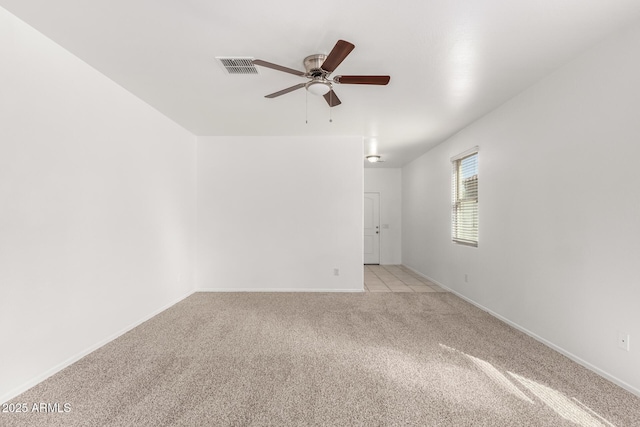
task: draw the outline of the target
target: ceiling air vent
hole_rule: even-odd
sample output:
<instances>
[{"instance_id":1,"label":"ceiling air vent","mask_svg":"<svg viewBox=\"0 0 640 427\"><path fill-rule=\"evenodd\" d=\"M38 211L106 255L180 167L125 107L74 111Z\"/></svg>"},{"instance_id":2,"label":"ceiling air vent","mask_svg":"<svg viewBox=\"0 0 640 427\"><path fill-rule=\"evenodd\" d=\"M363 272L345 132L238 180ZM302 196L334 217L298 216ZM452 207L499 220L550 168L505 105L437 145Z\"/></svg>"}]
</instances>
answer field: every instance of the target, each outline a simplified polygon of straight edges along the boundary
<instances>
[{"instance_id":1,"label":"ceiling air vent","mask_svg":"<svg viewBox=\"0 0 640 427\"><path fill-rule=\"evenodd\" d=\"M259 74L257 69L252 62L253 58L249 57L215 57L219 61L229 74Z\"/></svg>"}]
</instances>

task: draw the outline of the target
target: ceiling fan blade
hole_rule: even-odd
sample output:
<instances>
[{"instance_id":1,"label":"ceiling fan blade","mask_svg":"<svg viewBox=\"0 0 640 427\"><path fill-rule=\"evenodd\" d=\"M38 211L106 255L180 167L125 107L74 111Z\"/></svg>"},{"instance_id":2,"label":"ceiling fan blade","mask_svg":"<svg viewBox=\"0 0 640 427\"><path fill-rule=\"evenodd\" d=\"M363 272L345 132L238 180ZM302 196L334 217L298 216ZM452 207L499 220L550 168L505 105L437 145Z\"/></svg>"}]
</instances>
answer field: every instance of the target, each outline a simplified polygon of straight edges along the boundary
<instances>
[{"instance_id":1,"label":"ceiling fan blade","mask_svg":"<svg viewBox=\"0 0 640 427\"><path fill-rule=\"evenodd\" d=\"M349 54L355 47L352 43L343 40L339 40L336 44L323 63L321 67L324 70L330 73L334 71L339 65Z\"/></svg>"},{"instance_id":2,"label":"ceiling fan blade","mask_svg":"<svg viewBox=\"0 0 640 427\"><path fill-rule=\"evenodd\" d=\"M296 85L279 91L265 96L267 98L274 98L299 89L305 87L305 83L301 83Z\"/></svg>"},{"instance_id":3,"label":"ceiling fan blade","mask_svg":"<svg viewBox=\"0 0 640 427\"><path fill-rule=\"evenodd\" d=\"M332 107L342 104L341 103L341 102L333 90L330 90L329 92L323 95L323 96L331 108Z\"/></svg>"},{"instance_id":4,"label":"ceiling fan blade","mask_svg":"<svg viewBox=\"0 0 640 427\"><path fill-rule=\"evenodd\" d=\"M390 80L390 76L380 76L358 75L351 75L347 76L337 76L333 79L335 83L346 84L357 84L380 85L387 85Z\"/></svg>"},{"instance_id":5,"label":"ceiling fan blade","mask_svg":"<svg viewBox=\"0 0 640 427\"><path fill-rule=\"evenodd\" d=\"M281 71L300 76L304 76L306 74L305 73L297 70L282 66L265 61L257 59L252 61L253 64L269 68L276 70Z\"/></svg>"}]
</instances>

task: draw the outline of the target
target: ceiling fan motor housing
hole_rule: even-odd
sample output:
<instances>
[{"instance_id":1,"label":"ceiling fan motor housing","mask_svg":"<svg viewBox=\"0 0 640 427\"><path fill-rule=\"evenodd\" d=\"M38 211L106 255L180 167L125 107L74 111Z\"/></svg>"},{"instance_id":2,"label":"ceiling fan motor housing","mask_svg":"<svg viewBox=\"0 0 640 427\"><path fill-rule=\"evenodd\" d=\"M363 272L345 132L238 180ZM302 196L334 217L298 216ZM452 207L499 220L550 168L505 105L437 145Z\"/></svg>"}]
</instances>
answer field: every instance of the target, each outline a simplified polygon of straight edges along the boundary
<instances>
[{"instance_id":1,"label":"ceiling fan motor housing","mask_svg":"<svg viewBox=\"0 0 640 427\"><path fill-rule=\"evenodd\" d=\"M321 54L314 54L306 57L303 62L307 75L314 78L325 78L329 73L322 69L322 65L327 57L327 55Z\"/></svg>"}]
</instances>

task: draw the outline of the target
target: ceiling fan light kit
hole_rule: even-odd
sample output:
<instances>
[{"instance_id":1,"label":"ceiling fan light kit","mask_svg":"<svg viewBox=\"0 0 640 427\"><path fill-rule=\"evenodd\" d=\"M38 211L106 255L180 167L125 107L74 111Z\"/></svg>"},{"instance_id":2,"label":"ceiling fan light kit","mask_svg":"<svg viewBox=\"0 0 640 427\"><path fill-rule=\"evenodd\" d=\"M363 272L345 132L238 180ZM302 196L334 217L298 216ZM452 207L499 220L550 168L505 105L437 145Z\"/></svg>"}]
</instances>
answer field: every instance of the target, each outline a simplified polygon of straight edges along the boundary
<instances>
[{"instance_id":1,"label":"ceiling fan light kit","mask_svg":"<svg viewBox=\"0 0 640 427\"><path fill-rule=\"evenodd\" d=\"M309 82L296 85L265 96L268 98L274 98L304 87L309 92L315 95L322 95L330 107L333 107L341 104L341 102L333 90L333 84L354 84L377 85L384 85L388 84L390 80L390 76L373 76L369 75L347 76L337 76L330 79L330 75L350 53L355 47L353 44L343 40L339 40L328 55L318 54L307 56L303 61L305 72L300 71L261 60L253 60L254 65L265 67L310 79Z\"/></svg>"},{"instance_id":2,"label":"ceiling fan light kit","mask_svg":"<svg viewBox=\"0 0 640 427\"><path fill-rule=\"evenodd\" d=\"M380 155L370 155L366 156L366 158L369 162L373 163L380 162L382 161Z\"/></svg>"},{"instance_id":3,"label":"ceiling fan light kit","mask_svg":"<svg viewBox=\"0 0 640 427\"><path fill-rule=\"evenodd\" d=\"M330 83L322 80L313 80L309 82L305 85L308 92L312 93L312 94L321 96L327 94L331 89Z\"/></svg>"}]
</instances>

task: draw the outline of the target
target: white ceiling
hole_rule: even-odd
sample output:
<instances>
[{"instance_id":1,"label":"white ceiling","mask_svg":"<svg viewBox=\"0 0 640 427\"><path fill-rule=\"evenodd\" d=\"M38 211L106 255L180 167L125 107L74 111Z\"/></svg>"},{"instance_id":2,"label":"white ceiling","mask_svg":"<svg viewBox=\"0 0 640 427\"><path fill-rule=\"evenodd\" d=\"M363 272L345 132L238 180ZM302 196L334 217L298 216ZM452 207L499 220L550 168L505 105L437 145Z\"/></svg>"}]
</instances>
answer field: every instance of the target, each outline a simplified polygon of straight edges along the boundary
<instances>
[{"instance_id":1,"label":"white ceiling","mask_svg":"<svg viewBox=\"0 0 640 427\"><path fill-rule=\"evenodd\" d=\"M610 33L640 18L640 0L410 0L395 2L376 0L325 0L321 2L236 0L230 1L192 0L0 0L0 5L34 27L196 135L364 135L365 153L378 152L385 160L384 167L399 167L511 98ZM357 46L333 74L388 74L392 78L388 86L341 85L335 88L343 104L331 109L333 123L329 122L329 109L324 100L300 90L269 100L263 96L306 80L296 76L264 68L255 76L226 74L215 56L249 56L303 71L302 59L309 54L328 53L339 38L352 42Z\"/></svg>"}]
</instances>

